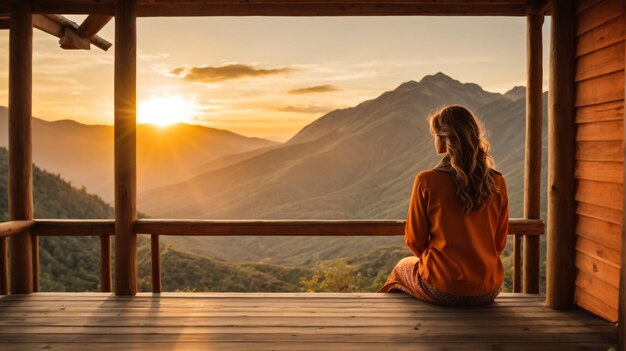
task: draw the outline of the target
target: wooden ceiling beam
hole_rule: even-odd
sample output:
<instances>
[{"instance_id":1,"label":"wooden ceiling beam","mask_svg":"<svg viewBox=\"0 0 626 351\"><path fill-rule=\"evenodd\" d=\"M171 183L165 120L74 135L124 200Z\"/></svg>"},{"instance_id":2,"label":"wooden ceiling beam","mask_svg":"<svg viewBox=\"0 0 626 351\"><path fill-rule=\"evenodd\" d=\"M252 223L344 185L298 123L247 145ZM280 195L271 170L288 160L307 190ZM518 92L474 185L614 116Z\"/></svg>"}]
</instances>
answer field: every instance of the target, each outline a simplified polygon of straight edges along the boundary
<instances>
[{"instance_id":1,"label":"wooden ceiling beam","mask_svg":"<svg viewBox=\"0 0 626 351\"><path fill-rule=\"evenodd\" d=\"M89 15L77 29L76 33L80 37L85 39L94 37L113 17L106 15Z\"/></svg>"},{"instance_id":2,"label":"wooden ceiling beam","mask_svg":"<svg viewBox=\"0 0 626 351\"><path fill-rule=\"evenodd\" d=\"M523 0L394 0L384 1L362 0L201 0L138 0L137 13L139 17L213 16L398 16L402 15L457 16L526 16L529 1ZM92 14L113 16L114 12L114 0L32 0L34 13ZM0 5L0 13L4 12L2 5Z\"/></svg>"},{"instance_id":3,"label":"wooden ceiling beam","mask_svg":"<svg viewBox=\"0 0 626 351\"><path fill-rule=\"evenodd\" d=\"M414 16L418 15L443 16L525 16L527 12L526 4L484 5L478 5L468 4L456 5L404 3L357 3L353 2L333 3L326 2L318 3L280 4L273 3L259 4L222 4L218 5L196 4L173 4L161 3L150 5L139 5L137 10L139 17L180 16Z\"/></svg>"},{"instance_id":4,"label":"wooden ceiling beam","mask_svg":"<svg viewBox=\"0 0 626 351\"><path fill-rule=\"evenodd\" d=\"M551 0L534 0L529 4L528 11L531 14L542 14L544 15L549 14L551 7Z\"/></svg>"},{"instance_id":5,"label":"wooden ceiling beam","mask_svg":"<svg viewBox=\"0 0 626 351\"><path fill-rule=\"evenodd\" d=\"M90 43L106 52L112 44L97 36L94 36L90 38L81 38L76 32L79 27L76 23L62 16L56 15L33 15L33 26L60 39L61 47L65 49L89 49Z\"/></svg>"}]
</instances>

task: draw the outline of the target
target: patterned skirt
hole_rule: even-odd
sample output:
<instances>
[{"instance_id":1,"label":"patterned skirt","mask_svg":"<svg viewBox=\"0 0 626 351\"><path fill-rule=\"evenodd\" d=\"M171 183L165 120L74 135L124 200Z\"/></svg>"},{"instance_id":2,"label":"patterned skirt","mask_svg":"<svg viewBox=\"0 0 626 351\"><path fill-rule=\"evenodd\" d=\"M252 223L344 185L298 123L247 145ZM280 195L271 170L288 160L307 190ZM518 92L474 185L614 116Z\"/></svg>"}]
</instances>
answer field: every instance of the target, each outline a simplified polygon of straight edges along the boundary
<instances>
[{"instance_id":1,"label":"patterned skirt","mask_svg":"<svg viewBox=\"0 0 626 351\"><path fill-rule=\"evenodd\" d=\"M420 300L439 305L455 307L466 307L486 305L492 303L500 292L500 288L485 295L479 296L463 296L453 295L439 291L421 279L418 273L419 262L419 258L415 256L402 258L394 268L383 286L377 292L385 292L402 291Z\"/></svg>"}]
</instances>

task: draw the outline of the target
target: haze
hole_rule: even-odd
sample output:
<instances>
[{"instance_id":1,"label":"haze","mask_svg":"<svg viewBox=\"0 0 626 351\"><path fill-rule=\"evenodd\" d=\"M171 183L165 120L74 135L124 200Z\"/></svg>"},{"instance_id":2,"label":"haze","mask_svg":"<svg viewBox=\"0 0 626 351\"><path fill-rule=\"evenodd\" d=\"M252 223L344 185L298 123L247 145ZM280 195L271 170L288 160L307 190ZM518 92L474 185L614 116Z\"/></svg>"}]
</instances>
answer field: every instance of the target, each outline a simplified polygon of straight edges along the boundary
<instances>
[{"instance_id":1,"label":"haze","mask_svg":"<svg viewBox=\"0 0 626 351\"><path fill-rule=\"evenodd\" d=\"M182 122L229 130L243 135L285 141L303 127L322 115L335 109L353 106L412 79L416 80L427 74L442 71L464 82L475 82L490 91L503 93L515 85L525 85L526 18L456 17L406 17L227 17L205 18L154 18L138 20L138 89L139 123L167 124ZM34 83L33 114L45 120L71 119L87 124L113 124L113 48L106 52L93 47L91 51L66 51L58 48L58 40L35 29L34 44ZM0 106L7 106L8 64L8 31L1 31L0 39L0 87ZM113 42L114 25L111 21L99 35ZM159 106L169 106L168 100L182 107L156 116ZM544 54L546 58L550 22L548 17L544 26ZM79 23L84 16L68 16Z\"/></svg>"}]
</instances>

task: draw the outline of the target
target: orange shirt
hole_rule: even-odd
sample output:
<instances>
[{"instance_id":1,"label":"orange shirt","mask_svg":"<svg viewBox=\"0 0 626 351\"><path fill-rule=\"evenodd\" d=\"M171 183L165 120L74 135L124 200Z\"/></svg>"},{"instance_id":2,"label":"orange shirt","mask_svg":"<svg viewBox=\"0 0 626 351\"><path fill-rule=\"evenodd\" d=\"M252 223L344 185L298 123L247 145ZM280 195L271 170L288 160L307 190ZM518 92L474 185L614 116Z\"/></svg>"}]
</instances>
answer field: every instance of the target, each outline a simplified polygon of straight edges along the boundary
<instances>
[{"instance_id":1,"label":"orange shirt","mask_svg":"<svg viewBox=\"0 0 626 351\"><path fill-rule=\"evenodd\" d=\"M450 173L440 167L418 173L415 179L405 230L405 243L420 259L419 274L427 283L439 290L449 294L464 296L474 296L486 294L500 287L503 281L503 266L499 256L506 244L509 217L508 198L505 180L501 173L495 171L495 179L497 190L486 202L482 209L473 211L467 215L463 213L461 203L456 196L456 186Z\"/></svg>"}]
</instances>

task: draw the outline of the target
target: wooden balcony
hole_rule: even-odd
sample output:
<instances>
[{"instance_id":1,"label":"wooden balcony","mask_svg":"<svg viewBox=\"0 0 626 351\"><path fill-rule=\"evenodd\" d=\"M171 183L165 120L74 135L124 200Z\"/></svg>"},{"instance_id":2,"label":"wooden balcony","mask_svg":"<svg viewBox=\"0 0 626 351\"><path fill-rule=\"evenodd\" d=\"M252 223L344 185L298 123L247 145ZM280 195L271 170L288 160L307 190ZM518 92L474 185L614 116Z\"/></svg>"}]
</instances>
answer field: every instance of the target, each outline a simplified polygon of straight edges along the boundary
<instances>
[{"instance_id":1,"label":"wooden balcony","mask_svg":"<svg viewBox=\"0 0 626 351\"><path fill-rule=\"evenodd\" d=\"M34 293L26 295L8 295L0 298L0 349L5 351L44 350L216 350L340 350L544 350L606 350L616 346L616 331L612 324L581 310L555 311L544 306L544 297L534 294L503 294L489 307L461 309L443 308L416 300L403 294L349 293L170 293L159 294L140 293L133 297L115 295L108 293Z\"/></svg>"},{"instance_id":2,"label":"wooden balcony","mask_svg":"<svg viewBox=\"0 0 626 351\"><path fill-rule=\"evenodd\" d=\"M188 236L404 236L405 220L268 220L263 221L251 220L228 221L224 220L181 220L139 219L134 222L133 234L149 234L151 241L152 292L161 293L161 274L159 244L159 235ZM110 292L112 285L111 252L111 242L110 237L115 235L115 220L26 220L0 223L0 294L6 294L10 291L8 279L8 261L7 238L28 232L32 235L34 253L29 264L32 274L33 290L38 292L39 270L38 236L99 236L101 245L100 260L100 284L103 292ZM537 238L544 233L544 223L542 219L509 219L509 234L518 237L530 237ZM524 278L539 287L539 275L528 270L529 265L522 267L522 248L516 244L514 248L514 281L520 282ZM131 268L124 265L123 270L127 272Z\"/></svg>"}]
</instances>

